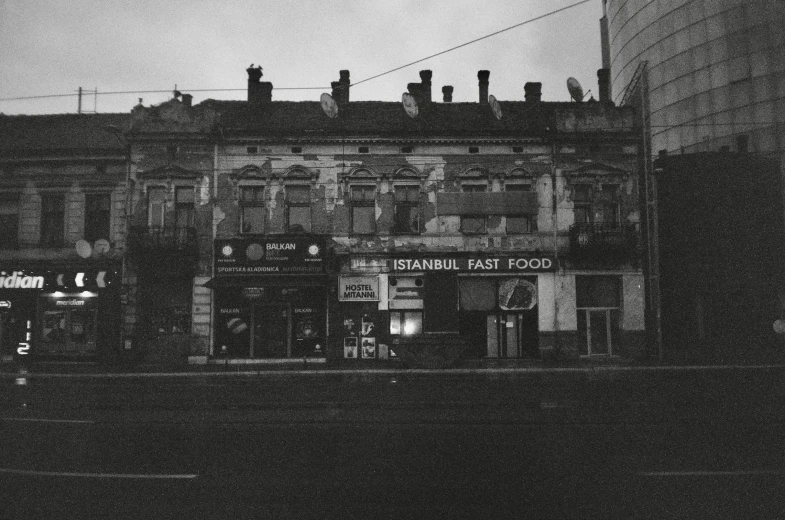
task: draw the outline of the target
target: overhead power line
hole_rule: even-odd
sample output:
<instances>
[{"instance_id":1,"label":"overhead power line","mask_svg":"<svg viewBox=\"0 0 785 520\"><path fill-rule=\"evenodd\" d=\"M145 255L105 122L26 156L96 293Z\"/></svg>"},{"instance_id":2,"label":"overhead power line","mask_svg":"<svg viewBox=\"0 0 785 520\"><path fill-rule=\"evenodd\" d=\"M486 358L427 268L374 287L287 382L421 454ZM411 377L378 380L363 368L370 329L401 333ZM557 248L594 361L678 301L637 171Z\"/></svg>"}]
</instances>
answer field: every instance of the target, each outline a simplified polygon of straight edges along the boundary
<instances>
[{"instance_id":1,"label":"overhead power line","mask_svg":"<svg viewBox=\"0 0 785 520\"><path fill-rule=\"evenodd\" d=\"M581 0L581 1L527 20L494 32L442 51L375 75L351 84L352 87L361 84L433 58L470 45L522 26L529 24L589 2L593 0ZM0 101L13 101L78 96L78 92L69 94L58 94L31 96L23 96L7 98L0 98ZM97 95L145 94L158 93L171 93L172 89L154 90L116 91L104 92L98 92ZM203 89L191 89L181 88L180 90L186 92L213 92L236 91L244 91L247 89L241 88ZM323 90L332 88L328 86L320 86L316 87L275 87L275 90Z\"/></svg>"}]
</instances>

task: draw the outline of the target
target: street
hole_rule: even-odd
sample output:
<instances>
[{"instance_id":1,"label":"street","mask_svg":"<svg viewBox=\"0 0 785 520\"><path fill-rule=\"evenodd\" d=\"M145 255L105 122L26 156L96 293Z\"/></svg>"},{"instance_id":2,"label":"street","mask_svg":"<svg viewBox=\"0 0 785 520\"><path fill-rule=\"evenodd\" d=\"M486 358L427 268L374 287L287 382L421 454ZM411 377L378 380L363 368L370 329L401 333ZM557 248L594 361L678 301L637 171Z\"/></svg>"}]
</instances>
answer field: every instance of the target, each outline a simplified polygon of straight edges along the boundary
<instances>
[{"instance_id":1,"label":"street","mask_svg":"<svg viewBox=\"0 0 785 520\"><path fill-rule=\"evenodd\" d=\"M714 369L485 371L273 372L234 374L106 376L4 375L0 405L0 519L55 518L743 518L780 518L785 516L785 436L782 432L785 395L783 367Z\"/></svg>"}]
</instances>

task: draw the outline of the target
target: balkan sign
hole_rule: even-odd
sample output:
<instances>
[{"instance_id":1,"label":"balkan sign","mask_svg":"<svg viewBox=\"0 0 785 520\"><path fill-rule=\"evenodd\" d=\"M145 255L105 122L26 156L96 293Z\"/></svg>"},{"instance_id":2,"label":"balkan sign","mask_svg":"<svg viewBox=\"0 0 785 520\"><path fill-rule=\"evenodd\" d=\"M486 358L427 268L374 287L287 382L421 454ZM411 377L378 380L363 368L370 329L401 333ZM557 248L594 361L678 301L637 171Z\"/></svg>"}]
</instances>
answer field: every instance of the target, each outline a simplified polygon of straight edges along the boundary
<instances>
[{"instance_id":1,"label":"balkan sign","mask_svg":"<svg viewBox=\"0 0 785 520\"><path fill-rule=\"evenodd\" d=\"M355 276L351 277L339 277L339 301L379 301L379 279L375 276Z\"/></svg>"},{"instance_id":2,"label":"balkan sign","mask_svg":"<svg viewBox=\"0 0 785 520\"><path fill-rule=\"evenodd\" d=\"M392 270L398 272L433 271L473 272L478 273L544 272L551 272L556 270L556 262L554 258L549 256L482 256L460 257L394 259Z\"/></svg>"},{"instance_id":3,"label":"balkan sign","mask_svg":"<svg viewBox=\"0 0 785 520\"><path fill-rule=\"evenodd\" d=\"M325 244L323 238L304 236L281 236L273 237L214 240L214 266L216 275L288 274L322 273L324 268Z\"/></svg>"}]
</instances>

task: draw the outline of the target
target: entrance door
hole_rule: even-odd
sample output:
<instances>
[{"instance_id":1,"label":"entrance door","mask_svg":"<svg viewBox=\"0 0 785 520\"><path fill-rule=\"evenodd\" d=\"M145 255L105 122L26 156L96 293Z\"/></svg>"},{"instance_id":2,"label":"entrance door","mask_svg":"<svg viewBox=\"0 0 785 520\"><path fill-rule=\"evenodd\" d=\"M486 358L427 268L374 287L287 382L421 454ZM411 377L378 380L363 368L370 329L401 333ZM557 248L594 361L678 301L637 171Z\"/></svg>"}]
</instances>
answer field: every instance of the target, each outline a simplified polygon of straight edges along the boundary
<instances>
[{"instance_id":1,"label":"entrance door","mask_svg":"<svg viewBox=\"0 0 785 520\"><path fill-rule=\"evenodd\" d=\"M532 323L532 312L510 312L487 315L487 356L495 358L507 358L536 357L538 352L536 314L534 313L535 319Z\"/></svg>"},{"instance_id":2,"label":"entrance door","mask_svg":"<svg viewBox=\"0 0 785 520\"><path fill-rule=\"evenodd\" d=\"M291 306L287 304L265 305L260 304L254 306L252 316L251 358L284 358L291 357L291 332L292 328L291 313Z\"/></svg>"}]
</instances>

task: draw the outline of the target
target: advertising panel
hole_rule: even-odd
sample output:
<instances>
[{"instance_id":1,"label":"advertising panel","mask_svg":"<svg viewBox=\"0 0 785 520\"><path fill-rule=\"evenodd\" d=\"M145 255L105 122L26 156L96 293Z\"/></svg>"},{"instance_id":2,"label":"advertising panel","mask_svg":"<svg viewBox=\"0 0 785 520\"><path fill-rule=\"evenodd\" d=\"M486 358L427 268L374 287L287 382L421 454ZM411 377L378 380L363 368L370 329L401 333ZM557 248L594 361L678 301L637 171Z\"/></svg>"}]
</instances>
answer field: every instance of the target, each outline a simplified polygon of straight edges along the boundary
<instances>
[{"instance_id":1,"label":"advertising panel","mask_svg":"<svg viewBox=\"0 0 785 520\"><path fill-rule=\"evenodd\" d=\"M347 277L341 276L339 279L339 301L379 301L379 280L378 276L355 276Z\"/></svg>"},{"instance_id":2,"label":"advertising panel","mask_svg":"<svg viewBox=\"0 0 785 520\"><path fill-rule=\"evenodd\" d=\"M231 275L324 273L324 263L325 246L323 238L306 236L282 236L278 237L268 237L214 240L215 274L223 276Z\"/></svg>"},{"instance_id":3,"label":"advertising panel","mask_svg":"<svg viewBox=\"0 0 785 520\"><path fill-rule=\"evenodd\" d=\"M447 256L443 257L399 258L393 260L392 270L396 272L420 272L424 271L490 273L518 273L551 272L556 270L556 262L554 257L550 256Z\"/></svg>"}]
</instances>

